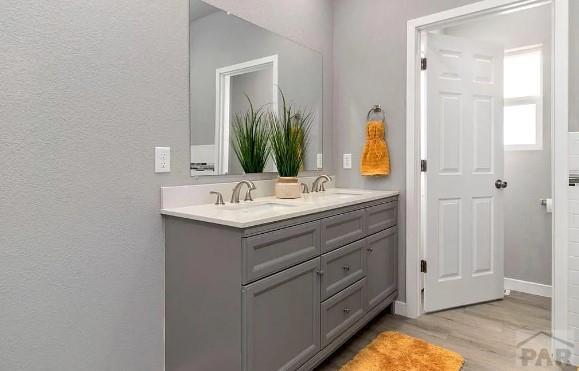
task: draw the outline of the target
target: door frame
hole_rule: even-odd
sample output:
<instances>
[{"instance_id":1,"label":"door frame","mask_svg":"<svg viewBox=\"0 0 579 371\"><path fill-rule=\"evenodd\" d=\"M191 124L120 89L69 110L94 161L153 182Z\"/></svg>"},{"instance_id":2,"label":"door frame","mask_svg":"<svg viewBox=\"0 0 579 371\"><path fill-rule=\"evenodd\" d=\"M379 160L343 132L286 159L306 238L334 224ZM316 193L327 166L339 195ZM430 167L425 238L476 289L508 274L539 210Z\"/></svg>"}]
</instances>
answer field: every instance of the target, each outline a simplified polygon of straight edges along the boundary
<instances>
[{"instance_id":1,"label":"door frame","mask_svg":"<svg viewBox=\"0 0 579 371\"><path fill-rule=\"evenodd\" d=\"M278 65L278 54L269 56L240 63L216 69L216 106L215 129L215 170L217 175L228 174L229 150L230 106L230 77L258 71L272 67L272 111L277 113L278 107L278 82L279 78Z\"/></svg>"},{"instance_id":2,"label":"door frame","mask_svg":"<svg viewBox=\"0 0 579 371\"><path fill-rule=\"evenodd\" d=\"M479 2L411 20L407 24L407 83L406 112L406 293L405 315L415 319L422 314L420 261L421 253L421 163L420 96L420 35L422 31L433 26L438 26L528 4L544 2L540 0L484 0ZM552 141L551 172L554 209L552 221L552 236L553 248L552 271L552 332L558 339L567 339L567 300L568 212L568 90L569 60L569 0L552 0L552 30L553 46L551 51L553 60L551 73L553 86L551 94L552 107Z\"/></svg>"}]
</instances>

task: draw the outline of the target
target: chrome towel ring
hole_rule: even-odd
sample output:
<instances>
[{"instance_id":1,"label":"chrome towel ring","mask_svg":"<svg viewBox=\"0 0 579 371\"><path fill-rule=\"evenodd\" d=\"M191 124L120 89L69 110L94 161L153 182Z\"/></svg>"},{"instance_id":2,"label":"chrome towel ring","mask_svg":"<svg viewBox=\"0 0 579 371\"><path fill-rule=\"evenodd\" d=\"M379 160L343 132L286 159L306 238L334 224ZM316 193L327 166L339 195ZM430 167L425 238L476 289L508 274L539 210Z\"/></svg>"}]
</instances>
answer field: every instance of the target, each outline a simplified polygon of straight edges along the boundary
<instances>
[{"instance_id":1,"label":"chrome towel ring","mask_svg":"<svg viewBox=\"0 0 579 371\"><path fill-rule=\"evenodd\" d=\"M367 114L367 121L371 120L370 119L370 117L373 113L376 114L380 114L381 116L381 121L385 122L385 114L381 106L382 105L373 105Z\"/></svg>"}]
</instances>

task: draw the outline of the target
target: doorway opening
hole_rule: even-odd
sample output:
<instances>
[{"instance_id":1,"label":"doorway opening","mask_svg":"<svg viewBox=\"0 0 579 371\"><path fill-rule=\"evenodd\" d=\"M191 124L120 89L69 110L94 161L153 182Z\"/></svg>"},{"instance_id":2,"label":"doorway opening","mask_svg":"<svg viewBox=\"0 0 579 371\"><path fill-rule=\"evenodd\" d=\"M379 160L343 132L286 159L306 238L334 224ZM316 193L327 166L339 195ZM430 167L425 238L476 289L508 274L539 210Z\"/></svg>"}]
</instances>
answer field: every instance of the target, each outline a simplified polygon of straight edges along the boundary
<instances>
[{"instance_id":1,"label":"doorway opening","mask_svg":"<svg viewBox=\"0 0 579 371\"><path fill-rule=\"evenodd\" d=\"M427 165L421 175L422 225L421 259L431 268L422 277L423 293L422 300L424 313L504 298L502 293L511 289L550 297L551 279L551 213L551 148L550 144L551 116L551 32L550 1L534 4L428 29L421 32L421 50L424 60L420 76L421 96L421 156Z\"/></svg>"},{"instance_id":2,"label":"doorway opening","mask_svg":"<svg viewBox=\"0 0 579 371\"><path fill-rule=\"evenodd\" d=\"M568 30L568 0L536 1L489 0L408 21L407 171L406 296L406 315L417 318L421 314L503 298L505 289L552 297L551 333L559 339L566 339L567 226Z\"/></svg>"},{"instance_id":3,"label":"doorway opening","mask_svg":"<svg viewBox=\"0 0 579 371\"><path fill-rule=\"evenodd\" d=\"M243 100L244 92L252 96L257 107L268 104L272 112L277 112L279 75L278 68L278 54L216 69L216 90L215 147L214 151L216 164L215 168L216 174L240 173L241 167L231 149L230 128L235 113L247 108L247 101ZM267 171L277 171L270 160L266 166ZM241 96L241 99L234 99ZM194 175L194 169L191 174Z\"/></svg>"}]
</instances>

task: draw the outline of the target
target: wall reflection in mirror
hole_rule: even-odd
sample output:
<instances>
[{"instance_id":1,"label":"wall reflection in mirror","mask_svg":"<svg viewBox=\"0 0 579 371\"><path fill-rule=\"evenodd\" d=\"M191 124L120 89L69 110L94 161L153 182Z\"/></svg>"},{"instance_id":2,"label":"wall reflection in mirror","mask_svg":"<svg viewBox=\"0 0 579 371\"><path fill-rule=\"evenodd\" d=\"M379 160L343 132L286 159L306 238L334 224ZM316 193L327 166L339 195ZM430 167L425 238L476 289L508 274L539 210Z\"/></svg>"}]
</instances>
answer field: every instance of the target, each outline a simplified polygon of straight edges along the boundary
<instances>
[{"instance_id":1,"label":"wall reflection in mirror","mask_svg":"<svg viewBox=\"0 0 579 371\"><path fill-rule=\"evenodd\" d=\"M316 170L318 154L322 155L322 58L321 54L199 0L190 0L190 114L191 136L191 175L236 175L253 172L274 172L277 168L269 154L263 166L248 167L239 161L239 152L250 152L260 137L240 137L238 128L240 123L252 131L266 129L266 116L272 113L277 114L282 107L281 90L286 100L296 108L311 114L309 137L304 149L303 170ZM250 120L252 107L261 116L255 121ZM240 142L247 145L240 151L234 144ZM261 136L267 136L267 132L260 132Z\"/></svg>"}]
</instances>

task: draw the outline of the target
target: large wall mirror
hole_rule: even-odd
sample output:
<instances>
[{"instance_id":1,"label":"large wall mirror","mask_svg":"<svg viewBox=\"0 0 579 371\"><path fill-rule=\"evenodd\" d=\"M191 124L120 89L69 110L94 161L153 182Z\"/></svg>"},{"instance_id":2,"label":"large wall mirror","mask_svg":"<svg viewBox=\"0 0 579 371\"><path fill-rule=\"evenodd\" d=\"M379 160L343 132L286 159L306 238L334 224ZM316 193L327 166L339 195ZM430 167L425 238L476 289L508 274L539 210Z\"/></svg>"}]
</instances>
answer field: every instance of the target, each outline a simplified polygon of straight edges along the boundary
<instances>
[{"instance_id":1,"label":"large wall mirror","mask_svg":"<svg viewBox=\"0 0 579 371\"><path fill-rule=\"evenodd\" d=\"M277 114L282 106L281 91L288 102L312 115L307 143L304 147L304 157L303 170L317 170L322 152L323 113L322 108L323 92L322 55L317 52L214 7L200 0L190 0L190 82L191 176L212 175L239 175L245 173L232 146L236 135L233 126L237 115L244 115L250 108L250 101L254 108L261 108L264 113ZM262 172L275 172L275 165L270 157Z\"/></svg>"}]
</instances>

